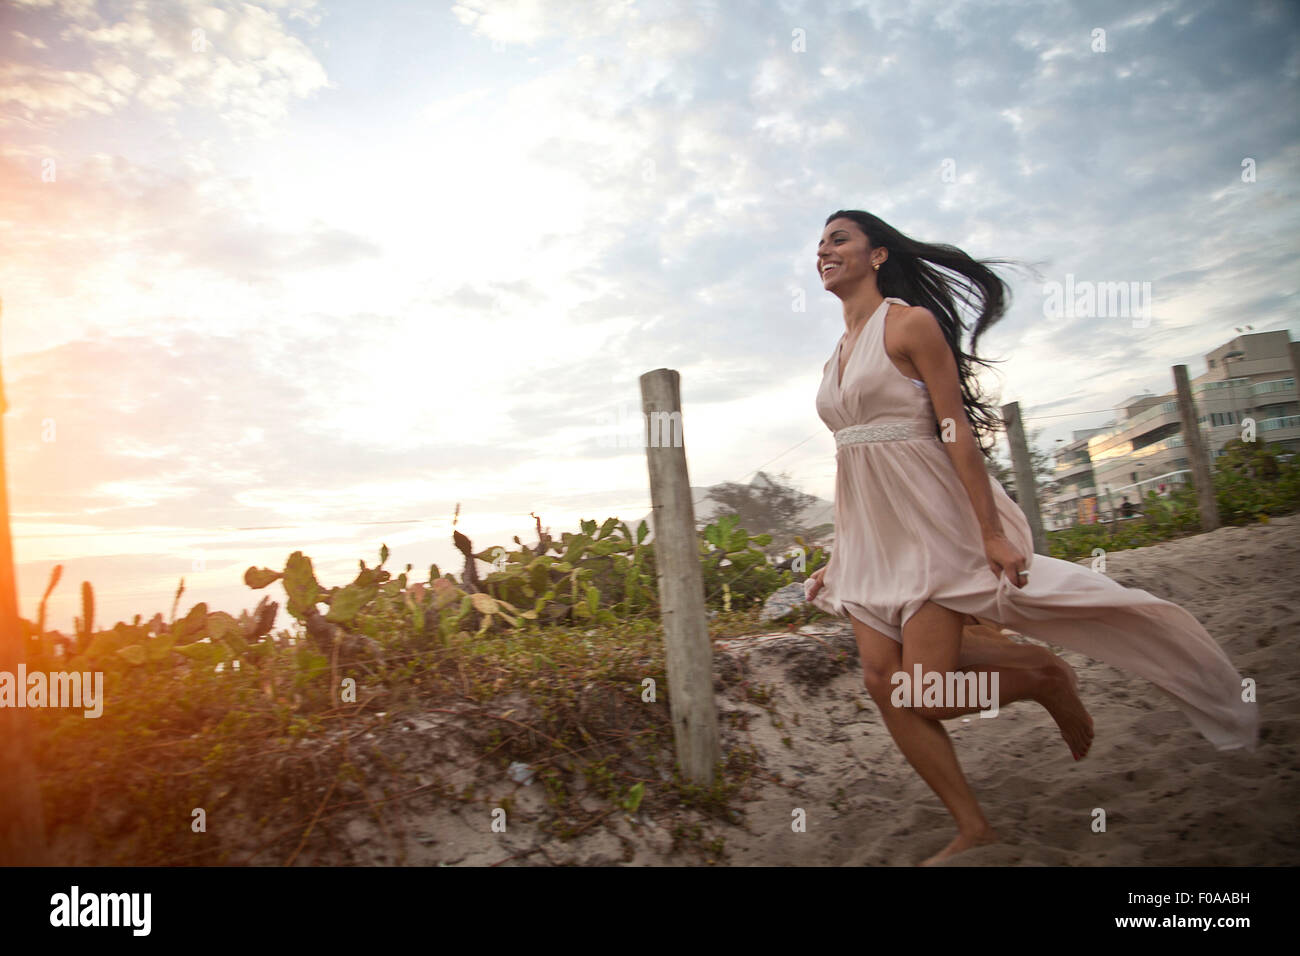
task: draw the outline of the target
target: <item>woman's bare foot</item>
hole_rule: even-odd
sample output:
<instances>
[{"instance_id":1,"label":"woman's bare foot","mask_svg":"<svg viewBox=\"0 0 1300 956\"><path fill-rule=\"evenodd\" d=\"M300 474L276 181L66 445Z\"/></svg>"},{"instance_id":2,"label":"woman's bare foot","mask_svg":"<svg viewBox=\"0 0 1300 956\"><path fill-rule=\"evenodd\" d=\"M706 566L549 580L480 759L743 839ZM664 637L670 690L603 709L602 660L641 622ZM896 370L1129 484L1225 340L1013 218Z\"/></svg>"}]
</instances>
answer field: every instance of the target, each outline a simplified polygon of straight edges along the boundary
<instances>
[{"instance_id":1,"label":"woman's bare foot","mask_svg":"<svg viewBox=\"0 0 1300 956\"><path fill-rule=\"evenodd\" d=\"M1049 712L1058 725L1062 735L1076 760L1082 759L1091 747L1094 735L1093 721L1077 693L1078 680L1073 668L1061 658L1051 654L1051 659L1044 667L1042 687L1037 699Z\"/></svg>"},{"instance_id":2,"label":"woman's bare foot","mask_svg":"<svg viewBox=\"0 0 1300 956\"><path fill-rule=\"evenodd\" d=\"M998 842L999 838L995 830L990 826L986 825L983 829L969 834L959 833L945 848L922 862L920 866L928 866L975 847Z\"/></svg>"}]
</instances>

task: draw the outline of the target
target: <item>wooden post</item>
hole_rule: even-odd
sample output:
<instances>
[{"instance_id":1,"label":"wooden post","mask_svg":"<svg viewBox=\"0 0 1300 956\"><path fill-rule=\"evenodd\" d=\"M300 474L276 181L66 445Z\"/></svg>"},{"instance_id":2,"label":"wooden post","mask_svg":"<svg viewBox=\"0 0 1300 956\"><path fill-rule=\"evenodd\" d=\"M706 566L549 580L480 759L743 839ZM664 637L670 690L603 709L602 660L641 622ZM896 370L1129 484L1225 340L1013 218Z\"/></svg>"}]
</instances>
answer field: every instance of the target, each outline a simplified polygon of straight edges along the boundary
<instances>
[{"instance_id":1,"label":"wooden post","mask_svg":"<svg viewBox=\"0 0 1300 956\"><path fill-rule=\"evenodd\" d=\"M1186 365L1175 365L1173 370L1183 437L1198 501L1202 530L1208 532L1221 527L1214 488L1208 450L1202 438L1190 387Z\"/></svg>"},{"instance_id":2,"label":"wooden post","mask_svg":"<svg viewBox=\"0 0 1300 956\"><path fill-rule=\"evenodd\" d=\"M27 738L26 710L12 707L0 707L0 866L23 866L44 865L47 861L42 807L36 773L30 759ZM0 668L17 680L18 664L26 659L17 610L16 584L7 496L7 472L4 455L3 417L7 410L3 386L3 375L0 369L0 516ZM17 693L26 694L26 687L15 687Z\"/></svg>"},{"instance_id":3,"label":"wooden post","mask_svg":"<svg viewBox=\"0 0 1300 956\"><path fill-rule=\"evenodd\" d=\"M708 631L699 548L681 427L680 378L678 371L663 368L644 373L640 378L653 515L653 540L666 649L667 674L676 753L685 777L697 785L711 786L721 753L716 705L713 692L712 649Z\"/></svg>"},{"instance_id":4,"label":"wooden post","mask_svg":"<svg viewBox=\"0 0 1300 956\"><path fill-rule=\"evenodd\" d=\"M1019 504L1028 521L1032 533L1034 552L1041 554L1050 554L1042 523L1032 462L1021 419L1018 401L1001 406L1010 448Z\"/></svg>"}]
</instances>

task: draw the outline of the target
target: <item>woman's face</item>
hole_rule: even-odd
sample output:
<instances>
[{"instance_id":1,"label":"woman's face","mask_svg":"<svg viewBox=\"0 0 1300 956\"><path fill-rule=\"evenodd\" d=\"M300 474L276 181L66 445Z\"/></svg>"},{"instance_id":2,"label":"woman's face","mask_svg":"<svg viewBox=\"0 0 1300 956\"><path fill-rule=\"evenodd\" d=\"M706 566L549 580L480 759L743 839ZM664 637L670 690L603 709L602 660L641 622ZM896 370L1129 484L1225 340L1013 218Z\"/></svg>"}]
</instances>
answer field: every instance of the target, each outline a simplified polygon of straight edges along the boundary
<instances>
[{"instance_id":1,"label":"woman's face","mask_svg":"<svg viewBox=\"0 0 1300 956\"><path fill-rule=\"evenodd\" d=\"M868 239L855 223L845 218L838 218L827 224L818 246L817 265L825 289L855 283L873 270L869 256L871 251Z\"/></svg>"}]
</instances>

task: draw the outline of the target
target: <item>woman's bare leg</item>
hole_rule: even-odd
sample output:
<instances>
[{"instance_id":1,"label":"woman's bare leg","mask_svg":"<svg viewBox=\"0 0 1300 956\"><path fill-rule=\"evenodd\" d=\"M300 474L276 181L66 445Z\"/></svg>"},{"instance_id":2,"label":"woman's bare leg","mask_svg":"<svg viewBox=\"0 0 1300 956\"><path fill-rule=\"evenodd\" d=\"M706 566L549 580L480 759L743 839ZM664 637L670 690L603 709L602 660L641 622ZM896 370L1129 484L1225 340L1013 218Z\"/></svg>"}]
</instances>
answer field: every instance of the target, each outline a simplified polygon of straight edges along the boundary
<instances>
[{"instance_id":1,"label":"woman's bare leg","mask_svg":"<svg viewBox=\"0 0 1300 956\"><path fill-rule=\"evenodd\" d=\"M967 628L963 640L963 626L974 619L928 601L904 626L904 646L854 618L853 623L863 665L864 682L881 711L882 718L903 754L943 801L958 824L959 837L927 863L996 838L960 768L950 740L935 714L942 711L945 717L970 712L979 708L940 708L895 707L890 699L894 689L893 676L900 669L911 675L913 663L921 662L923 671L980 670L998 673L999 707L1023 699L1040 700L1062 682L1060 672L1053 662L1059 660L1044 648L1016 644L993 632L991 622Z\"/></svg>"},{"instance_id":2,"label":"woman's bare leg","mask_svg":"<svg viewBox=\"0 0 1300 956\"><path fill-rule=\"evenodd\" d=\"M1020 667L1040 675L1040 684L1033 698L1045 707L1056 722L1075 759L1084 759L1094 739L1094 722L1077 694L1078 681L1072 666L1041 645L1017 644L1001 634L1001 624L966 615L958 668L977 672L998 670L1001 676L1007 667Z\"/></svg>"}]
</instances>

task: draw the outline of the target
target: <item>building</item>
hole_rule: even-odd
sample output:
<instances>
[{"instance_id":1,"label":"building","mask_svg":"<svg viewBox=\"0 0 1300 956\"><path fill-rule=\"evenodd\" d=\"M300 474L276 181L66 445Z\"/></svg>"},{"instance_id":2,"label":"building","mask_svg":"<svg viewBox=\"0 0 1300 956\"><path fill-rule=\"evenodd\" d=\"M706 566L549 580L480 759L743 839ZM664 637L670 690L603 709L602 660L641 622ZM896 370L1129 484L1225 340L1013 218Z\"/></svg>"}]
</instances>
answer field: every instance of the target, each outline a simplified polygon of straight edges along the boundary
<instances>
[{"instance_id":1,"label":"building","mask_svg":"<svg viewBox=\"0 0 1300 956\"><path fill-rule=\"evenodd\" d=\"M1070 442L1062 443L1055 453L1055 470L1051 481L1056 491L1046 500L1042 513L1045 530L1056 530L1082 523L1091 523L1095 518L1096 489L1087 440L1092 436L1108 430L1110 425L1097 428L1074 430Z\"/></svg>"},{"instance_id":2,"label":"building","mask_svg":"<svg viewBox=\"0 0 1300 956\"><path fill-rule=\"evenodd\" d=\"M1095 514L1119 510L1125 498L1137 505L1148 492L1187 482L1191 476L1174 389L1162 395L1134 395L1122 402L1119 422L1086 432L1077 432L1057 452L1057 493L1048 503L1049 529L1090 522ZM1258 333L1242 333L1206 354L1206 372L1189 380L1203 439L1213 459L1221 455L1227 442L1253 432L1255 440L1293 452L1300 450L1300 399L1294 370L1300 362L1300 342L1292 342L1286 330Z\"/></svg>"}]
</instances>

